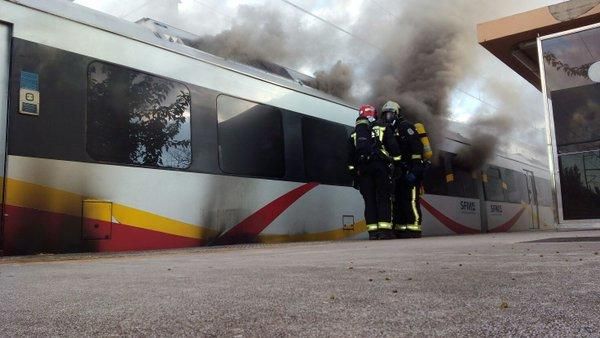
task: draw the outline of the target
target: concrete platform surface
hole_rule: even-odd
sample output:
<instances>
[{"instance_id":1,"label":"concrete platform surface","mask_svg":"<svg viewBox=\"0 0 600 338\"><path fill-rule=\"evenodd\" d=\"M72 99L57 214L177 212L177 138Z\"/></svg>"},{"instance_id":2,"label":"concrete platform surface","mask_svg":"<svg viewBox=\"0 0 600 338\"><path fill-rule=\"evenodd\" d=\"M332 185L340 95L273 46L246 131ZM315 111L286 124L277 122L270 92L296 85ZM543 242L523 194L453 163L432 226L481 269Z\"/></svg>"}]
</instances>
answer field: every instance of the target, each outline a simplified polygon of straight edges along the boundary
<instances>
[{"instance_id":1,"label":"concrete platform surface","mask_svg":"<svg viewBox=\"0 0 600 338\"><path fill-rule=\"evenodd\" d=\"M358 241L255 245L104 255L49 255L0 259L0 336L77 336L88 335L111 336L216 336L243 337L266 336L540 336L600 336L600 231L495 234L383 241Z\"/></svg>"}]
</instances>

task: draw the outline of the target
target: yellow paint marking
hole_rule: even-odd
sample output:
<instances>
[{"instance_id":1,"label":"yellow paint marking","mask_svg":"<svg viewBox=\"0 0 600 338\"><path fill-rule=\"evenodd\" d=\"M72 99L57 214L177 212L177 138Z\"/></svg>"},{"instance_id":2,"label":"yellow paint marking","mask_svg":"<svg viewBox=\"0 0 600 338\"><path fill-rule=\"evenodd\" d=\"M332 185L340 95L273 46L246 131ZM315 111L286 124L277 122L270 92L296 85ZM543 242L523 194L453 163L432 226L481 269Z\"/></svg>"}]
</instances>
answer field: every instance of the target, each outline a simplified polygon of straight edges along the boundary
<instances>
[{"instance_id":1,"label":"yellow paint marking","mask_svg":"<svg viewBox=\"0 0 600 338\"><path fill-rule=\"evenodd\" d=\"M83 217L87 219L108 222L112 222L112 203L108 201L90 200L83 200Z\"/></svg>"},{"instance_id":2,"label":"yellow paint marking","mask_svg":"<svg viewBox=\"0 0 600 338\"><path fill-rule=\"evenodd\" d=\"M118 204L113 204L113 216L118 222L140 228L186 237L198 239L216 236L216 232L210 229L185 223L133 208Z\"/></svg>"},{"instance_id":3,"label":"yellow paint marking","mask_svg":"<svg viewBox=\"0 0 600 338\"><path fill-rule=\"evenodd\" d=\"M348 230L338 229L324 232L292 235L271 235L269 234L259 235L260 242L269 244L276 243L294 242L311 241L338 240L348 238L367 231L366 221L361 221L354 224L354 230Z\"/></svg>"},{"instance_id":4,"label":"yellow paint marking","mask_svg":"<svg viewBox=\"0 0 600 338\"><path fill-rule=\"evenodd\" d=\"M9 205L80 217L82 216L82 206L84 200L91 201L95 201L77 194L53 188L12 179L7 179L6 202ZM112 215L118 222L130 226L180 236L197 239L208 238L216 236L216 231L203 227L182 222L141 210L132 208L121 204L112 203Z\"/></svg>"},{"instance_id":5,"label":"yellow paint marking","mask_svg":"<svg viewBox=\"0 0 600 338\"><path fill-rule=\"evenodd\" d=\"M81 216L83 197L77 194L72 193L44 186L16 180L12 179L7 179L6 196L6 204L16 206L75 216Z\"/></svg>"}]
</instances>

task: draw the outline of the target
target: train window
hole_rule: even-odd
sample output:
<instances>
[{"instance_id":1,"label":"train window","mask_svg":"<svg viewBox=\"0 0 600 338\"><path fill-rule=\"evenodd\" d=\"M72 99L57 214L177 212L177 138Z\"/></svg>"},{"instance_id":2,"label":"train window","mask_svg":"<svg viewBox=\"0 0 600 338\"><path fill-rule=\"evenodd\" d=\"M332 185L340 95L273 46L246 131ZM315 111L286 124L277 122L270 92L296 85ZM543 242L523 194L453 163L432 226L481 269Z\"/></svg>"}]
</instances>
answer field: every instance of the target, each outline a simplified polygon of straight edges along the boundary
<instances>
[{"instance_id":1,"label":"train window","mask_svg":"<svg viewBox=\"0 0 600 338\"><path fill-rule=\"evenodd\" d=\"M307 180L328 184L339 185L349 185L351 182L351 178L347 171L347 157L348 153L347 146L348 138L347 127L341 124L330 122L326 120L306 116L302 118L302 131L305 169Z\"/></svg>"},{"instance_id":2,"label":"train window","mask_svg":"<svg viewBox=\"0 0 600 338\"><path fill-rule=\"evenodd\" d=\"M282 120L282 113L278 108L248 101L224 95L220 95L217 100L219 155L219 163L223 172L231 174L279 178L283 177L285 173L284 148Z\"/></svg>"},{"instance_id":3,"label":"train window","mask_svg":"<svg viewBox=\"0 0 600 338\"><path fill-rule=\"evenodd\" d=\"M467 198L478 198L477 180L470 171L465 169L456 161L457 155L453 153L446 153L447 161L447 165L451 167L452 175L447 177L448 193L451 196Z\"/></svg>"},{"instance_id":4,"label":"train window","mask_svg":"<svg viewBox=\"0 0 600 338\"><path fill-rule=\"evenodd\" d=\"M511 203L521 203L527 200L529 198L523 194L523 190L522 187L525 186L526 188L526 183L524 174L519 173L515 171L507 169L503 169L503 175L505 186L507 201Z\"/></svg>"},{"instance_id":5,"label":"train window","mask_svg":"<svg viewBox=\"0 0 600 338\"><path fill-rule=\"evenodd\" d=\"M501 202L505 201L504 194L501 177L499 168L491 167L486 171L487 180L484 180L484 187L485 197L487 201Z\"/></svg>"},{"instance_id":6,"label":"train window","mask_svg":"<svg viewBox=\"0 0 600 338\"><path fill-rule=\"evenodd\" d=\"M467 198L478 198L477 185L477 181L470 172L460 169L455 168L453 171L453 180L448 183L448 187L449 195L451 196Z\"/></svg>"},{"instance_id":7,"label":"train window","mask_svg":"<svg viewBox=\"0 0 600 338\"><path fill-rule=\"evenodd\" d=\"M448 195L448 186L446 182L446 170L444 164L444 158L443 154L441 154L437 163L433 163L431 167L427 170L424 176L423 186L424 186L425 193L429 194L438 195Z\"/></svg>"},{"instance_id":8,"label":"train window","mask_svg":"<svg viewBox=\"0 0 600 338\"><path fill-rule=\"evenodd\" d=\"M190 93L186 86L179 83L115 65L92 61L88 68L88 81L86 150L94 160L123 164L131 164L157 167L186 168L190 166L192 160L190 128Z\"/></svg>"}]
</instances>

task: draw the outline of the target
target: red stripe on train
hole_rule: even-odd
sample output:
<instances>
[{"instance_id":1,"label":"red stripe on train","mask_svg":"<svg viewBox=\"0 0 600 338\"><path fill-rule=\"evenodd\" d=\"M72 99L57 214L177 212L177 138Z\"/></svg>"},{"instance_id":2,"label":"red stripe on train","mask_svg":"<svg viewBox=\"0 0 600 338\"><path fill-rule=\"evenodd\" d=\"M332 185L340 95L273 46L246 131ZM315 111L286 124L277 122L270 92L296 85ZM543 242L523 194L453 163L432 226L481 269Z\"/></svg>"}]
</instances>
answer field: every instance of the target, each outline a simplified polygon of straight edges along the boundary
<instances>
[{"instance_id":1,"label":"red stripe on train","mask_svg":"<svg viewBox=\"0 0 600 338\"><path fill-rule=\"evenodd\" d=\"M474 234L482 232L477 229L473 229L459 223L451 219L436 209L424 199L421 199L421 205L426 209L445 226L451 230L458 234ZM509 230L514 226L525 210L525 207L521 207L523 208L515 214L512 218L505 223L495 228L489 230L489 232L497 233L500 232L505 232Z\"/></svg>"},{"instance_id":2,"label":"red stripe on train","mask_svg":"<svg viewBox=\"0 0 600 338\"><path fill-rule=\"evenodd\" d=\"M135 227L124 224L105 222L98 222L102 227L106 226L111 227L110 234L110 239L88 240L83 238L81 218L69 215L7 205L5 211L8 215L4 229L4 253L8 255L28 254L44 252L53 253L82 252L105 252L178 248L199 246L206 244L203 240L184 237Z\"/></svg>"},{"instance_id":3,"label":"red stripe on train","mask_svg":"<svg viewBox=\"0 0 600 338\"><path fill-rule=\"evenodd\" d=\"M473 229L463 225L451 219L436 209L424 199L421 199L421 205L426 209L436 218L444 225L456 233L461 234L473 234L480 233L480 230Z\"/></svg>"},{"instance_id":4,"label":"red stripe on train","mask_svg":"<svg viewBox=\"0 0 600 338\"><path fill-rule=\"evenodd\" d=\"M509 230L514 226L525 210L525 209L524 205L521 210L507 222L497 227L490 230L488 231L494 233L501 232L505 232Z\"/></svg>"},{"instance_id":5,"label":"red stripe on train","mask_svg":"<svg viewBox=\"0 0 600 338\"><path fill-rule=\"evenodd\" d=\"M229 230L220 237L216 239L214 243L219 245L226 244L243 243L254 242L259 234L296 201L305 194L317 186L319 184L312 182L303 185L279 197L266 205Z\"/></svg>"}]
</instances>

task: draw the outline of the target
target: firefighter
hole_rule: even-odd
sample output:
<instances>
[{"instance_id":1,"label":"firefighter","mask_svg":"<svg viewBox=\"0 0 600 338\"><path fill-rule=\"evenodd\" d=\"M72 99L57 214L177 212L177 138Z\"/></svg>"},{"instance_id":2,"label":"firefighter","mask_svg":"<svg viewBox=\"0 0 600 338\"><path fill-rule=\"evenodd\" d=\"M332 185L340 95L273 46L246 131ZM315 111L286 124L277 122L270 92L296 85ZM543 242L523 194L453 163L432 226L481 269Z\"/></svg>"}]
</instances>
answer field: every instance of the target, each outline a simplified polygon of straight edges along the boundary
<instances>
[{"instance_id":1,"label":"firefighter","mask_svg":"<svg viewBox=\"0 0 600 338\"><path fill-rule=\"evenodd\" d=\"M425 166L423 162L423 144L414 124L406 119L399 104L393 101L387 101L382 108L382 114L393 129L395 138L400 149L401 158L396 169L393 197L393 218L395 234L397 238L416 237L421 237L421 229L422 215L420 207L421 187Z\"/></svg>"},{"instance_id":2,"label":"firefighter","mask_svg":"<svg viewBox=\"0 0 600 338\"><path fill-rule=\"evenodd\" d=\"M362 105L359 110L359 116L356 120L356 127L349 140L349 164L348 168L355 179L355 185L360 191L365 203L365 218L370 240L393 238L393 225L391 221L392 170L395 166L394 162L400 160L398 147L392 130L386 127L384 123L376 120L377 113L374 107L369 105Z\"/></svg>"}]
</instances>

